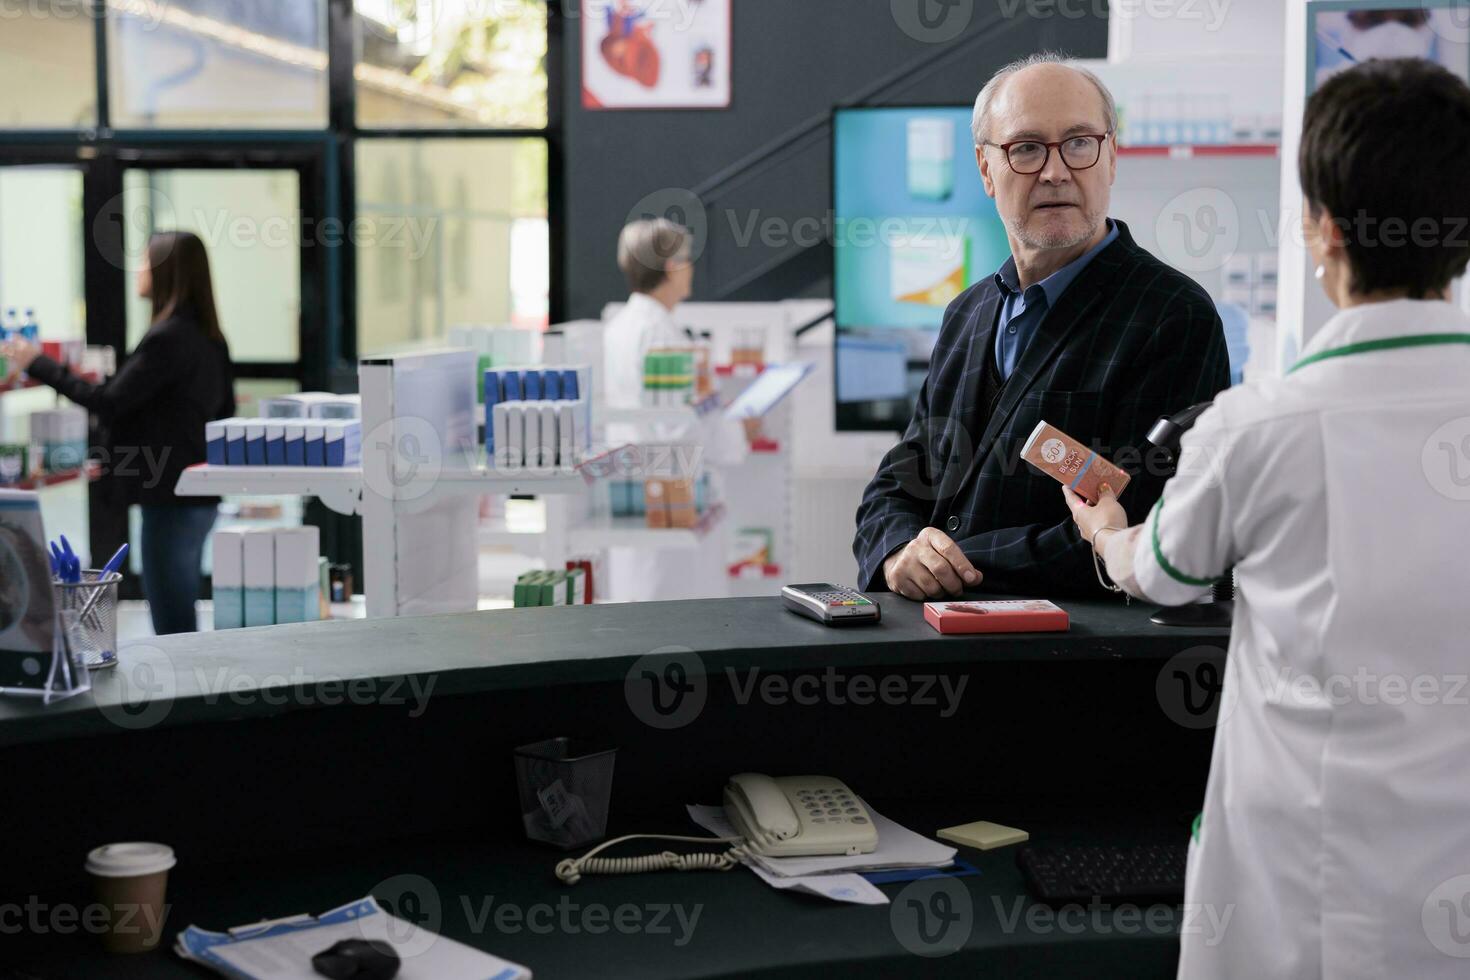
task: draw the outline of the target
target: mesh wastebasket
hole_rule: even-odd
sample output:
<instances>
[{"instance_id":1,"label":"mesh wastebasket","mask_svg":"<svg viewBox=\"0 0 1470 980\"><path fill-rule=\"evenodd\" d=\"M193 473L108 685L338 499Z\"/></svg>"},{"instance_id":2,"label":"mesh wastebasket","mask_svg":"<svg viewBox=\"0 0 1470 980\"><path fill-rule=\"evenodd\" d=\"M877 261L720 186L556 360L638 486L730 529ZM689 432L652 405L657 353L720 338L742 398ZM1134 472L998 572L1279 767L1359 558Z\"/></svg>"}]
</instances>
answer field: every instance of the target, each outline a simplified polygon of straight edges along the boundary
<instances>
[{"instance_id":1,"label":"mesh wastebasket","mask_svg":"<svg viewBox=\"0 0 1470 980\"><path fill-rule=\"evenodd\" d=\"M524 827L529 838L569 849L600 839L605 835L616 749L584 740L560 737L519 747L515 751L515 761Z\"/></svg>"}]
</instances>

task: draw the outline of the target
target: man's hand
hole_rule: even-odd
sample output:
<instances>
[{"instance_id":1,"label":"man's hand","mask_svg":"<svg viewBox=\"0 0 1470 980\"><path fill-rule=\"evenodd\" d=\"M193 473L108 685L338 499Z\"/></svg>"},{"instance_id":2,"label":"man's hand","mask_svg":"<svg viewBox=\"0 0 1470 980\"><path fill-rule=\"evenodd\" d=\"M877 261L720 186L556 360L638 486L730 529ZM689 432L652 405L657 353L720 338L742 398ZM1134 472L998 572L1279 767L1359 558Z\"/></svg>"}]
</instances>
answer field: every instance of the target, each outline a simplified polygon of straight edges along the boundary
<instances>
[{"instance_id":1,"label":"man's hand","mask_svg":"<svg viewBox=\"0 0 1470 980\"><path fill-rule=\"evenodd\" d=\"M914 601L960 594L965 588L977 586L984 577L969 561L955 542L943 532L933 527L926 527L914 540L885 559L883 569L886 584L891 591Z\"/></svg>"}]
</instances>

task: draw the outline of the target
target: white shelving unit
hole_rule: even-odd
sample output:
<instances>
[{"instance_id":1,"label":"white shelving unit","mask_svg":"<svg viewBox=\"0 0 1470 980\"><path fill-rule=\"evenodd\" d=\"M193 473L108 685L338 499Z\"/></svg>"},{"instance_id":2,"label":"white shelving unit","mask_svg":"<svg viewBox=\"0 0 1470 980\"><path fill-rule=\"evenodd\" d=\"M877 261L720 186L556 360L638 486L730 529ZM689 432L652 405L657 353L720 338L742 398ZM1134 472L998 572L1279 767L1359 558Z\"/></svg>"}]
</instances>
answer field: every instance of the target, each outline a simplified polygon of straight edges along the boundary
<instances>
[{"instance_id":1,"label":"white shelving unit","mask_svg":"<svg viewBox=\"0 0 1470 980\"><path fill-rule=\"evenodd\" d=\"M362 465L348 468L195 466L181 475L176 492L184 496L314 496L335 512L364 518L366 609L368 617L474 611L479 605L478 572L479 547L484 535L477 525L480 498L487 494L530 495L551 499L584 497L595 479L589 470L498 470L477 464L480 454L474 415L474 355L466 350L418 353L363 360L359 373L363 402ZM544 548L548 534L530 535Z\"/></svg>"},{"instance_id":2,"label":"white shelving unit","mask_svg":"<svg viewBox=\"0 0 1470 980\"><path fill-rule=\"evenodd\" d=\"M174 492L182 496L260 496L287 495L315 497L335 513L352 516L361 513L362 468L219 466L199 465L187 469L181 476Z\"/></svg>"}]
</instances>

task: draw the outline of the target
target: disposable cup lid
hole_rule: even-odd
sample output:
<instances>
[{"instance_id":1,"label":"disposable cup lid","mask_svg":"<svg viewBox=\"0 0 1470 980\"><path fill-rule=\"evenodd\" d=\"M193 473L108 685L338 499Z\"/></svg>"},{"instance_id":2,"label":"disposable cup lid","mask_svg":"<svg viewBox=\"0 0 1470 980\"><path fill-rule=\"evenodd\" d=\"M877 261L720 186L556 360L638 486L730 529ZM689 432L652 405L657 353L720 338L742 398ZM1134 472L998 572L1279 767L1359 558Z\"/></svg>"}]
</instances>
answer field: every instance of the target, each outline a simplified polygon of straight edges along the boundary
<instances>
[{"instance_id":1,"label":"disposable cup lid","mask_svg":"<svg viewBox=\"0 0 1470 980\"><path fill-rule=\"evenodd\" d=\"M172 848L164 844L141 842L127 842L100 846L89 852L85 867L88 873L103 877L134 877L152 874L168 870L177 863Z\"/></svg>"}]
</instances>

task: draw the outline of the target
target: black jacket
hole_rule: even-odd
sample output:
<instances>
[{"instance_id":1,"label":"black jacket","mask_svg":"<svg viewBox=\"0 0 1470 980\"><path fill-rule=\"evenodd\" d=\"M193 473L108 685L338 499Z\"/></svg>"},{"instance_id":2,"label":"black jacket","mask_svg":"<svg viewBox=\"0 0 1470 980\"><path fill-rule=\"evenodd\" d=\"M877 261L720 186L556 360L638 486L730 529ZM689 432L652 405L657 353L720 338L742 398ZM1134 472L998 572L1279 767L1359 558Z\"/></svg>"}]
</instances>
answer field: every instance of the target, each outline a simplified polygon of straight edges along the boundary
<instances>
[{"instance_id":1,"label":"black jacket","mask_svg":"<svg viewBox=\"0 0 1470 980\"><path fill-rule=\"evenodd\" d=\"M26 372L95 415L104 434L99 439L103 470L125 502L141 504L209 504L209 499L175 497L174 488L185 467L205 462L205 423L235 414L234 373L227 346L210 340L193 318L180 315L153 325L113 378L96 385L70 373L69 369L42 355Z\"/></svg>"},{"instance_id":2,"label":"black jacket","mask_svg":"<svg viewBox=\"0 0 1470 980\"><path fill-rule=\"evenodd\" d=\"M1134 477L1120 498L1131 524L1141 522L1162 491L1166 475L1144 437L1159 417L1212 398L1229 384L1228 358L1221 322L1207 293L1192 280L1139 247L1121 221L1119 237L1086 266L1045 317L1010 377L999 385L994 412L980 405L987 359L994 361L994 330L1003 297L991 277L960 295L948 308L913 418L898 445L885 456L858 509L855 548L862 588L883 590L883 560L929 525L945 531L985 576L981 590L1036 595L1101 595L1087 544L1081 540L1056 481L1019 460L1020 449L1039 421L1051 423L1126 469Z\"/></svg>"}]
</instances>

